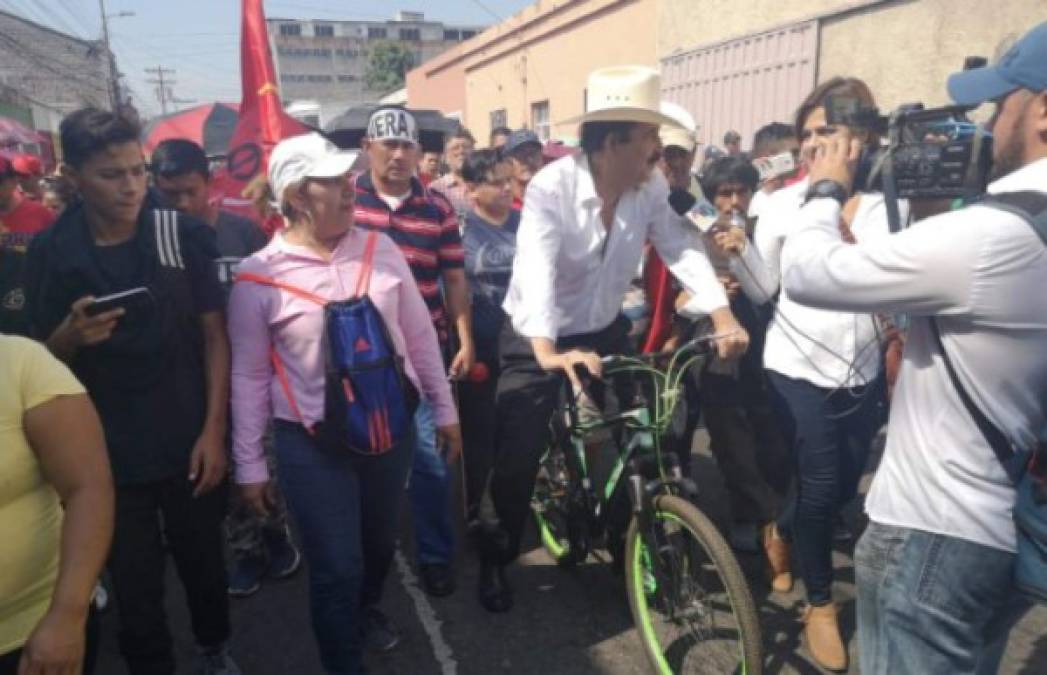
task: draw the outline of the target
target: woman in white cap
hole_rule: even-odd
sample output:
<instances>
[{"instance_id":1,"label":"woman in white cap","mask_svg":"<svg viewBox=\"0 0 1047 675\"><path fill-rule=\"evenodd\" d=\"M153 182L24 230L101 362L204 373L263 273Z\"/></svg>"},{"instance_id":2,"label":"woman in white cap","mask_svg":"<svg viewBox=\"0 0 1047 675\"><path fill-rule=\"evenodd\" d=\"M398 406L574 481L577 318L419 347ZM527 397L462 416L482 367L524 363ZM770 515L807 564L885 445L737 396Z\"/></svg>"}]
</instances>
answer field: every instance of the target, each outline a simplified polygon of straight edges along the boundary
<instances>
[{"instance_id":1,"label":"woman in white cap","mask_svg":"<svg viewBox=\"0 0 1047 675\"><path fill-rule=\"evenodd\" d=\"M281 484L291 512L298 522L310 578L311 613L321 660L327 672L340 675L363 672L363 645L375 650L391 650L399 640L397 631L377 606L393 554L400 501L411 457L410 437L379 456L324 450L308 430L324 417L325 369L323 342L324 307L287 290L291 287L334 302L351 298L362 269L369 233L353 227L354 192L347 177L357 153L341 152L317 133L287 139L275 147L269 162L269 180L288 225L268 246L243 262L239 277L268 278L279 285L237 281L229 300L229 324L231 332L235 478L244 499L261 513L268 509L268 475L261 440L272 415ZM457 414L442 364L436 334L420 292L400 251L385 235L376 235L368 296L381 315L397 353L404 358L406 376L433 405L439 433L452 460L460 452L461 442Z\"/></svg>"}]
</instances>

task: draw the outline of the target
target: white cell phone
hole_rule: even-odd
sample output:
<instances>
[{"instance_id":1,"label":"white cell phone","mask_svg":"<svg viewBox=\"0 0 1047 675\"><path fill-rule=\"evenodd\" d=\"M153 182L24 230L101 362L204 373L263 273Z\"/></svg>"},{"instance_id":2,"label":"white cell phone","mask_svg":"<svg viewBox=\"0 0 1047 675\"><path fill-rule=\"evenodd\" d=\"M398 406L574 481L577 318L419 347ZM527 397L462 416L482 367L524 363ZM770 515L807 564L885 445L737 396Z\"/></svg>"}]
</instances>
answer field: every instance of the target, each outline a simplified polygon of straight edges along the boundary
<instances>
[{"instance_id":1,"label":"white cell phone","mask_svg":"<svg viewBox=\"0 0 1047 675\"><path fill-rule=\"evenodd\" d=\"M752 163L759 173L760 180L764 181L788 175L794 172L797 167L795 158L792 152L787 151L777 155L755 159Z\"/></svg>"},{"instance_id":2,"label":"white cell phone","mask_svg":"<svg viewBox=\"0 0 1047 675\"><path fill-rule=\"evenodd\" d=\"M138 287L96 298L83 309L87 316L92 317L119 308L124 308L126 312L138 309L149 307L153 301L152 295L148 288L142 287Z\"/></svg>"}]
</instances>

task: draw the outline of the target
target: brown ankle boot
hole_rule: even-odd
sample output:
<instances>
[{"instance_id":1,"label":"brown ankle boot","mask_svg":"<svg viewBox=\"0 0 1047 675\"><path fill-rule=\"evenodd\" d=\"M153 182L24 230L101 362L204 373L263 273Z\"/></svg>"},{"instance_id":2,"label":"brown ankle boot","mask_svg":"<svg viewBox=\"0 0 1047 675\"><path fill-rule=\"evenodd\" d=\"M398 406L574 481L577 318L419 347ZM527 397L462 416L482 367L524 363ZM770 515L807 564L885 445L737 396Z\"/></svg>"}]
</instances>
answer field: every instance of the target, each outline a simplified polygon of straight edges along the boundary
<instances>
[{"instance_id":1,"label":"brown ankle boot","mask_svg":"<svg viewBox=\"0 0 1047 675\"><path fill-rule=\"evenodd\" d=\"M773 522L763 527L763 545L765 554L767 574L773 591L781 593L787 593L792 589L793 583L790 567L789 546L781 537L776 526Z\"/></svg>"},{"instance_id":2,"label":"brown ankle boot","mask_svg":"<svg viewBox=\"0 0 1047 675\"><path fill-rule=\"evenodd\" d=\"M834 603L821 606L808 606L803 615L804 629L804 638L809 652L818 664L828 670L839 672L846 671L848 667L848 656L846 648L842 641L837 621L837 609Z\"/></svg>"}]
</instances>

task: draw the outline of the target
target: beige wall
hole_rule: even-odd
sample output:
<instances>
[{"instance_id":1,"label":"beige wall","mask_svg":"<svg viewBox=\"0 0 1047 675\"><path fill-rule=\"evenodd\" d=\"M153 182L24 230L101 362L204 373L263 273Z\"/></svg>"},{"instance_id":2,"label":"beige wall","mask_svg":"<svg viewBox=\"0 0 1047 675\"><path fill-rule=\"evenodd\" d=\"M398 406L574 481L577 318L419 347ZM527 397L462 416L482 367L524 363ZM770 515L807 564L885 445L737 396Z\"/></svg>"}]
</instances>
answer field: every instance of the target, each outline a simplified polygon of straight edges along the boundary
<instances>
[{"instance_id":1,"label":"beige wall","mask_svg":"<svg viewBox=\"0 0 1047 675\"><path fill-rule=\"evenodd\" d=\"M406 74L407 106L417 109L432 109L439 110L446 114L464 112L465 102L465 73L463 65L459 61L457 66L445 67L432 67L430 62L410 71ZM463 47L459 46L433 61L439 61L460 56Z\"/></svg>"},{"instance_id":2,"label":"beige wall","mask_svg":"<svg viewBox=\"0 0 1047 675\"><path fill-rule=\"evenodd\" d=\"M903 103L922 102L930 106L947 103L946 76L962 67L965 55L993 56L1002 41L1016 38L1047 17L1047 0L787 0L659 0L657 53L661 59L677 51L706 46L810 19L820 18L817 78L819 82L836 75L859 76L869 84L881 109L886 111Z\"/></svg>"},{"instance_id":3,"label":"beige wall","mask_svg":"<svg viewBox=\"0 0 1047 675\"><path fill-rule=\"evenodd\" d=\"M574 137L577 132L576 128L555 123L583 113L585 83L589 73L598 67L626 64L658 65L655 51L656 21L656 0L627 0L623 2L580 2L575 16L565 15L558 17L528 44L513 49L468 69L466 75L467 125L482 139L489 133L489 113L500 108L506 108L509 127L531 126L531 103L549 100L553 138Z\"/></svg>"},{"instance_id":4,"label":"beige wall","mask_svg":"<svg viewBox=\"0 0 1047 675\"><path fill-rule=\"evenodd\" d=\"M447 113L462 110L464 123L483 145L490 132L489 116L492 111L505 108L509 127L531 126L531 104L548 100L553 123L582 113L585 84L589 72L604 65L634 64L656 66L657 0L540 0L498 25L407 74L408 104L413 107L432 107ZM552 137L574 137L577 129L553 125Z\"/></svg>"},{"instance_id":5,"label":"beige wall","mask_svg":"<svg viewBox=\"0 0 1047 675\"><path fill-rule=\"evenodd\" d=\"M855 0L659 0L657 9L658 27L657 49L659 57L667 56L677 50L685 50L747 35L855 4Z\"/></svg>"},{"instance_id":6,"label":"beige wall","mask_svg":"<svg viewBox=\"0 0 1047 675\"><path fill-rule=\"evenodd\" d=\"M922 102L930 106L946 104L948 100L945 82L949 74L960 69L966 56L977 55L993 58L1001 41L1015 39L1047 17L1047 0L917 0L913 2L896 2L866 13L858 13L822 22L819 61L819 82L839 74L858 76L869 84L881 109L886 110L907 102Z\"/></svg>"}]
</instances>

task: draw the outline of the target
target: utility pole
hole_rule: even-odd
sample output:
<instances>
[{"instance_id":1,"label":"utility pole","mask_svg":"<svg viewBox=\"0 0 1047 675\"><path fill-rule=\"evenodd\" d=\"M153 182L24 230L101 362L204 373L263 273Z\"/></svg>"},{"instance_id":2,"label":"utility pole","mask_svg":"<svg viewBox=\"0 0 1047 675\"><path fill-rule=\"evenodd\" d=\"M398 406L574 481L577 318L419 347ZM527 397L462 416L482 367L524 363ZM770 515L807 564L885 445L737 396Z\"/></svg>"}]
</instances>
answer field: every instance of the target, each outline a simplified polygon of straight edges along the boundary
<instances>
[{"instance_id":1,"label":"utility pole","mask_svg":"<svg viewBox=\"0 0 1047 675\"><path fill-rule=\"evenodd\" d=\"M117 68L111 46L108 24L108 18L134 17L134 12L122 11L114 15L106 14L105 0L99 0L99 7L101 19L102 37L108 63L108 88L111 110L118 113L121 105Z\"/></svg>"},{"instance_id":2,"label":"utility pole","mask_svg":"<svg viewBox=\"0 0 1047 675\"><path fill-rule=\"evenodd\" d=\"M108 61L108 86L111 110L117 111L120 102L119 98L118 85L115 70L115 60L112 54L109 32L104 0L99 0L103 41L106 52L106 57Z\"/></svg>"},{"instance_id":3,"label":"utility pole","mask_svg":"<svg viewBox=\"0 0 1047 675\"><path fill-rule=\"evenodd\" d=\"M156 90L157 97L160 103L162 114L168 114L167 106L168 102L175 103L175 98L170 88L177 82L165 76L175 74L175 70L159 66L155 68L147 68L143 70L148 74L156 75L156 78L147 80L148 83L157 85Z\"/></svg>"}]
</instances>

